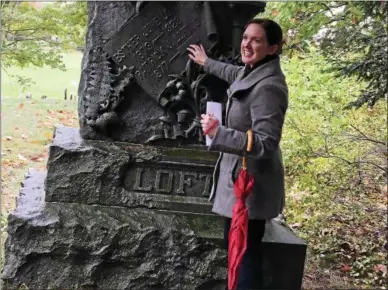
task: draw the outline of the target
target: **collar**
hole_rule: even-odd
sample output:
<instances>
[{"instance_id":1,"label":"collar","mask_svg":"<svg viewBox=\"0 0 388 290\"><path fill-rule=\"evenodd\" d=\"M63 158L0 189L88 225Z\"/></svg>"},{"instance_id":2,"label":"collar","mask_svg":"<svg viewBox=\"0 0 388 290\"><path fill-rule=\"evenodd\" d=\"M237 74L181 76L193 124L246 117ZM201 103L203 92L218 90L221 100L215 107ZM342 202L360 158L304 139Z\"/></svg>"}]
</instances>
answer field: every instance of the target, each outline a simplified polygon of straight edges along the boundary
<instances>
[{"instance_id":1,"label":"collar","mask_svg":"<svg viewBox=\"0 0 388 290\"><path fill-rule=\"evenodd\" d=\"M277 58L279 58L278 55L268 55L261 60L252 66L252 67L248 65L245 65L243 77L244 78L257 68L268 62Z\"/></svg>"},{"instance_id":2,"label":"collar","mask_svg":"<svg viewBox=\"0 0 388 290\"><path fill-rule=\"evenodd\" d=\"M280 66L280 61L279 57L275 57L274 59L270 60L265 63L253 68L253 69L245 78L243 73L237 78L235 82L231 85L229 89L230 97L232 97L235 92L248 89L256 84L262 80L272 75L283 75Z\"/></svg>"}]
</instances>

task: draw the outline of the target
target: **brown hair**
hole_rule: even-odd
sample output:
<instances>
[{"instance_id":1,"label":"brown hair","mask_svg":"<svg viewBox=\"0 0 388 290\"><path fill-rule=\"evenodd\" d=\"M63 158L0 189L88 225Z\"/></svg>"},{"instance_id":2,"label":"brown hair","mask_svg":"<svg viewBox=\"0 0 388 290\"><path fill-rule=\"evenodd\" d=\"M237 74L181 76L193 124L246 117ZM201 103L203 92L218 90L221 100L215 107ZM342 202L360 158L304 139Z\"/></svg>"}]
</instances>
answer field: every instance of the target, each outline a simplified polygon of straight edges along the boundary
<instances>
[{"instance_id":1,"label":"brown hair","mask_svg":"<svg viewBox=\"0 0 388 290\"><path fill-rule=\"evenodd\" d=\"M270 46L271 45L278 45L279 47L277 54L280 55L282 51L283 37L283 32L280 26L276 22L269 19L261 19L257 18L251 20L246 24L245 28L246 28L251 24L257 24L261 26L264 30L266 35L266 38Z\"/></svg>"}]
</instances>

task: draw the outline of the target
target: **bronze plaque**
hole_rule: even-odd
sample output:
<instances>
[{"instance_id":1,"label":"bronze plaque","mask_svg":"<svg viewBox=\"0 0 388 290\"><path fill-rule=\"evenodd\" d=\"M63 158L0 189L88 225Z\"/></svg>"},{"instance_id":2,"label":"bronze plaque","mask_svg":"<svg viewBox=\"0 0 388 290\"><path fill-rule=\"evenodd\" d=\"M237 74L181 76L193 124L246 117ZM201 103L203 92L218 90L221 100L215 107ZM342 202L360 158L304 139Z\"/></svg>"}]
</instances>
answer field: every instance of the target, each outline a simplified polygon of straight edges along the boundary
<instances>
[{"instance_id":1,"label":"bronze plaque","mask_svg":"<svg viewBox=\"0 0 388 290\"><path fill-rule=\"evenodd\" d=\"M165 88L169 74L179 74L184 70L188 59L189 61L187 48L189 44L200 43L209 49L210 43L207 36L204 14L203 2L172 2L163 4L155 2L150 2L141 10L139 14L132 18L122 26L118 33L113 36L106 44L104 49L113 59L117 63L128 67L135 66L135 77L140 86L151 96L157 100L159 96Z\"/></svg>"}]
</instances>

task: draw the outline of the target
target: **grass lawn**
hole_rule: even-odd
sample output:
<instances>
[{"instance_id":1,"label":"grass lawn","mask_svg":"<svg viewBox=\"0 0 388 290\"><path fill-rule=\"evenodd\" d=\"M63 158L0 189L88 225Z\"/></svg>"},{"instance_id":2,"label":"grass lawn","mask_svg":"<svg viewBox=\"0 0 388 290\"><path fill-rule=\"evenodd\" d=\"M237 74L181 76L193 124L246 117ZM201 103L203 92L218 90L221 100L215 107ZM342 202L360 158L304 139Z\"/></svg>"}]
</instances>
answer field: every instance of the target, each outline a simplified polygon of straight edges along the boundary
<instances>
[{"instance_id":1,"label":"grass lawn","mask_svg":"<svg viewBox=\"0 0 388 290\"><path fill-rule=\"evenodd\" d=\"M8 214L14 207L14 197L18 196L19 187L24 175L30 167L45 170L48 151L48 146L51 142L54 126L57 124L61 124L74 127L78 126L77 113L77 104L75 101L53 100L27 100L19 101L15 99L2 100L1 127L2 125L2 144L1 148L2 162L2 214Z\"/></svg>"},{"instance_id":2,"label":"grass lawn","mask_svg":"<svg viewBox=\"0 0 388 290\"><path fill-rule=\"evenodd\" d=\"M45 67L41 68L35 68L31 67L20 69L22 68L11 68L1 71L1 96L2 100L13 98L17 98L20 94L24 100L24 98L27 92L31 92L34 99L40 99L41 95L46 95L50 99L63 99L65 87L66 88L69 96L71 92L76 93L77 91L80 77L82 53L78 52L73 52L63 55L63 60L66 65L67 71L62 71ZM30 86L23 91L23 90L17 82L13 75L21 76L31 78L33 82Z\"/></svg>"},{"instance_id":3,"label":"grass lawn","mask_svg":"<svg viewBox=\"0 0 388 290\"><path fill-rule=\"evenodd\" d=\"M52 140L54 125L59 124L78 128L77 104L75 100L63 100L64 90L67 86L68 93L77 91L81 68L82 53L74 52L63 56L68 70L64 72L47 68L43 68L9 69L6 73L2 71L1 82L1 209L0 269L2 268L3 250L3 243L5 238L7 215L12 212L15 206L15 200L19 193L21 183L29 167L45 171L48 157L48 147ZM35 83L25 91L32 93L33 99L25 99L25 93L19 100L18 96L21 92L15 80L6 74L14 74L31 78ZM41 95L47 95L48 99L41 99Z\"/></svg>"}]
</instances>

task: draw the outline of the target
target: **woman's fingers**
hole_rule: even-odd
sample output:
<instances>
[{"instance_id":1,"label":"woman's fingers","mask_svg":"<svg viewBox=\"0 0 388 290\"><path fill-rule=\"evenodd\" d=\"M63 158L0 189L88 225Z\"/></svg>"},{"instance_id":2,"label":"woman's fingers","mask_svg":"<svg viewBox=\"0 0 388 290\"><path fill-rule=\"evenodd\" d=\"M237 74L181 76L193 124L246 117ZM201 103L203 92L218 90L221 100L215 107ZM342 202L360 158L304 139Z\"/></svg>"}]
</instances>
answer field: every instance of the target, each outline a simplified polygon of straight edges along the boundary
<instances>
[{"instance_id":1,"label":"woman's fingers","mask_svg":"<svg viewBox=\"0 0 388 290\"><path fill-rule=\"evenodd\" d=\"M208 113L210 114L203 114L201 115L201 119L200 121L202 129L204 132L208 130L212 125L213 127L214 122L215 122L219 121L215 118L214 114Z\"/></svg>"},{"instance_id":2,"label":"woman's fingers","mask_svg":"<svg viewBox=\"0 0 388 290\"><path fill-rule=\"evenodd\" d=\"M195 62L196 61L195 57L190 54L189 53L188 57Z\"/></svg>"},{"instance_id":3,"label":"woman's fingers","mask_svg":"<svg viewBox=\"0 0 388 290\"><path fill-rule=\"evenodd\" d=\"M204 65L205 61L206 61L207 57L205 50L202 44L200 45L192 44L186 49L190 52L189 55L190 59L191 59L198 64L203 65Z\"/></svg>"},{"instance_id":4,"label":"woman's fingers","mask_svg":"<svg viewBox=\"0 0 388 290\"><path fill-rule=\"evenodd\" d=\"M187 50L194 54L196 52L195 49L188 47Z\"/></svg>"},{"instance_id":5,"label":"woman's fingers","mask_svg":"<svg viewBox=\"0 0 388 290\"><path fill-rule=\"evenodd\" d=\"M189 46L194 49L199 49L200 47L198 45L194 44L190 44Z\"/></svg>"}]
</instances>

